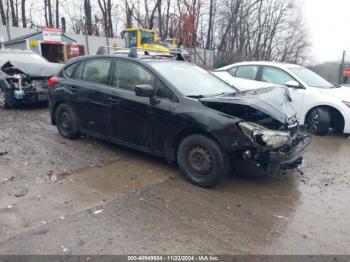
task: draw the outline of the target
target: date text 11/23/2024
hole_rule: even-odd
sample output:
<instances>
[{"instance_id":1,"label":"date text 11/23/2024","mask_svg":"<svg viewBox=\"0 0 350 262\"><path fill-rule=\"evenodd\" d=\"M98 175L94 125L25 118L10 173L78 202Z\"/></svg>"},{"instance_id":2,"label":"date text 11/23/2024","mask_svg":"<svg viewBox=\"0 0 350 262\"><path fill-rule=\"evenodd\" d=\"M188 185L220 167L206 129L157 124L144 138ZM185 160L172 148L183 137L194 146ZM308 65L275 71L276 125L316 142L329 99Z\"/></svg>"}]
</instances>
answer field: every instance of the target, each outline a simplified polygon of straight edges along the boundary
<instances>
[{"instance_id":1,"label":"date text 11/23/2024","mask_svg":"<svg viewBox=\"0 0 350 262\"><path fill-rule=\"evenodd\" d=\"M165 256L157 255L155 256L128 256L127 259L129 261L220 261L219 257L217 256L210 256L204 255L194 256L188 255L190 256L173 256L169 255Z\"/></svg>"}]
</instances>

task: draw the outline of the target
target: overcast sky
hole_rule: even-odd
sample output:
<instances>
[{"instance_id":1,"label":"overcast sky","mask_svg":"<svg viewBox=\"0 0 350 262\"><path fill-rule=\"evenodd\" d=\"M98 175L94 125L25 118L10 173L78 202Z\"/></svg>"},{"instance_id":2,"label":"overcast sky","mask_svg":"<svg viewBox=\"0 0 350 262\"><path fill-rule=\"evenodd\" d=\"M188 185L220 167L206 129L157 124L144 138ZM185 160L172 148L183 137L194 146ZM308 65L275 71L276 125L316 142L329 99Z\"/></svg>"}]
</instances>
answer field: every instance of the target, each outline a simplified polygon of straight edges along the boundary
<instances>
[{"instance_id":1,"label":"overcast sky","mask_svg":"<svg viewBox=\"0 0 350 262\"><path fill-rule=\"evenodd\" d=\"M349 50L349 54L348 59L350 59L350 0L304 0L304 15L309 28L309 31L312 44L312 53L314 62L332 61L341 60L343 50Z\"/></svg>"}]
</instances>

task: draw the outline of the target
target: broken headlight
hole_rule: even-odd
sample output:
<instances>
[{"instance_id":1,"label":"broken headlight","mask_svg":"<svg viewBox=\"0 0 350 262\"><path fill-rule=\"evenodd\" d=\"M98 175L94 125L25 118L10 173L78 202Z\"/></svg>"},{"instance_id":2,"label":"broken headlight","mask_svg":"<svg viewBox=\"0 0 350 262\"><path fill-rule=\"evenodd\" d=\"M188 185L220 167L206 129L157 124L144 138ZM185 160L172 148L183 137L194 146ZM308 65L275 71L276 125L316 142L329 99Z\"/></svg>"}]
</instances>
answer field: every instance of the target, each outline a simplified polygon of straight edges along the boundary
<instances>
[{"instance_id":1,"label":"broken headlight","mask_svg":"<svg viewBox=\"0 0 350 262\"><path fill-rule=\"evenodd\" d=\"M14 74L13 76L8 78L8 82L10 83L15 90L21 90L22 88L22 82L23 76L20 74Z\"/></svg>"},{"instance_id":2,"label":"broken headlight","mask_svg":"<svg viewBox=\"0 0 350 262\"><path fill-rule=\"evenodd\" d=\"M261 146L265 146L270 147L277 149L285 145L291 145L292 143L292 139L289 133L278 131L271 130L257 124L249 122L240 122L239 125L243 133L255 143Z\"/></svg>"}]
</instances>

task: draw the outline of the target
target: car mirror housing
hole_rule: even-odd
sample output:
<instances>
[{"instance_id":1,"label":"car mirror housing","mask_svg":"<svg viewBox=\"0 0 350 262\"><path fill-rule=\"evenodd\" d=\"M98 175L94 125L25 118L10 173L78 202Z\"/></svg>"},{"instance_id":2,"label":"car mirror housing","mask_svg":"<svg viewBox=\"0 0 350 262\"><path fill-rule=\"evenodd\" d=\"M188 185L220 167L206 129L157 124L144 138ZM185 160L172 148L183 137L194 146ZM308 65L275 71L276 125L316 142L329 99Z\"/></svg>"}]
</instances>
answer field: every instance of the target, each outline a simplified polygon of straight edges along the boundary
<instances>
[{"instance_id":1,"label":"car mirror housing","mask_svg":"<svg viewBox=\"0 0 350 262\"><path fill-rule=\"evenodd\" d=\"M155 93L154 92L154 88L150 85L139 85L135 86L135 92L136 96L143 97L149 97L149 98L153 97Z\"/></svg>"},{"instance_id":2,"label":"car mirror housing","mask_svg":"<svg viewBox=\"0 0 350 262\"><path fill-rule=\"evenodd\" d=\"M288 81L286 84L287 87L296 88L302 88L300 84L298 84L300 83L294 80L290 80L292 81Z\"/></svg>"}]
</instances>

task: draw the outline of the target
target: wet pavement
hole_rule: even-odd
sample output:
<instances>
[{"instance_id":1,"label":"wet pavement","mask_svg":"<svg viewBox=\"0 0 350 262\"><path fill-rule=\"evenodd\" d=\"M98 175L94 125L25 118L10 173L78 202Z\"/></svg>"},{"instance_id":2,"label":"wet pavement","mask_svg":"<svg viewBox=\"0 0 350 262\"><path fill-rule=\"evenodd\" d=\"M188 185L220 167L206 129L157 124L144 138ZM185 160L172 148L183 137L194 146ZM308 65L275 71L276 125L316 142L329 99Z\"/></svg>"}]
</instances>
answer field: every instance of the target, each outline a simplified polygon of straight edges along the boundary
<instances>
[{"instance_id":1,"label":"wet pavement","mask_svg":"<svg viewBox=\"0 0 350 262\"><path fill-rule=\"evenodd\" d=\"M232 175L226 183L212 190L201 189L184 181L176 168L166 164L163 160L92 138L83 138L73 141L64 140L49 122L49 116L45 107L28 107L9 111L0 110L0 254L218 254L350 254L350 184L349 162L350 140L344 136L332 135L325 137L314 137L311 150L306 154L304 167L282 176L273 176L259 179Z\"/></svg>"}]
</instances>

